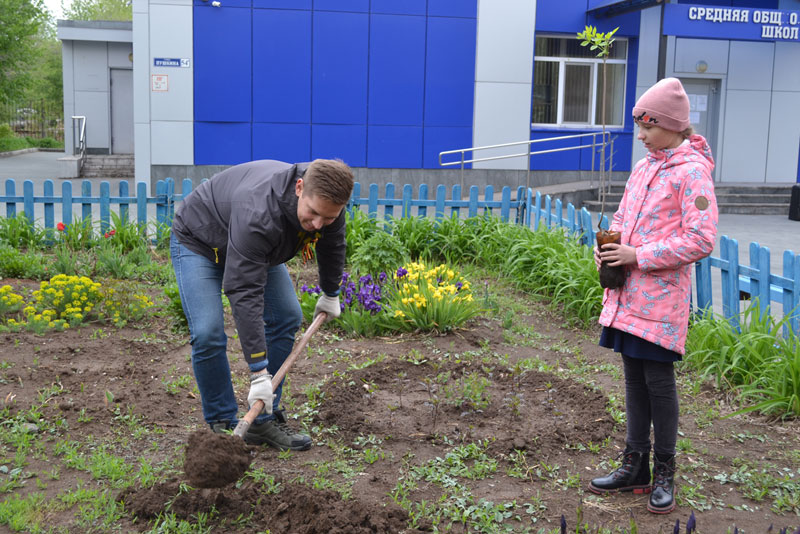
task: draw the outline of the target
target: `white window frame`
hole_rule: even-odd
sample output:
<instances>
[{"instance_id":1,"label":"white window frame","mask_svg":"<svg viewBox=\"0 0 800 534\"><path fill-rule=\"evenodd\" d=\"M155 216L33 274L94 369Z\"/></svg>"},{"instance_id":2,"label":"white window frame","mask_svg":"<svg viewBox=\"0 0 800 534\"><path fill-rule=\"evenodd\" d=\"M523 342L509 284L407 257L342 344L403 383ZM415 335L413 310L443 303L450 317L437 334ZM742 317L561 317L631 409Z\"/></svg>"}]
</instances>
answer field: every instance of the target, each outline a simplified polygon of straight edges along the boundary
<instances>
[{"instance_id":1,"label":"white window frame","mask_svg":"<svg viewBox=\"0 0 800 534\"><path fill-rule=\"evenodd\" d=\"M555 62L559 64L558 72L559 72L558 104L556 116L556 123L531 123L532 128L552 129L556 128L569 129L581 129L601 127L601 123L594 122L597 110L597 90L603 63L602 58L584 57L579 58L548 56L534 56L534 62L541 61ZM563 122L563 114L566 68L567 63L576 64L592 64L592 80L590 108L590 116L593 120L587 123L569 122ZM626 98L628 69L627 70L629 42L626 47L626 59L606 59L607 64L620 64L624 66L623 101L624 103ZM624 128L624 110L622 116L623 124L607 124L606 128ZM561 35L540 35L536 37L564 39L568 37ZM627 41L627 39L617 39L617 41Z\"/></svg>"}]
</instances>

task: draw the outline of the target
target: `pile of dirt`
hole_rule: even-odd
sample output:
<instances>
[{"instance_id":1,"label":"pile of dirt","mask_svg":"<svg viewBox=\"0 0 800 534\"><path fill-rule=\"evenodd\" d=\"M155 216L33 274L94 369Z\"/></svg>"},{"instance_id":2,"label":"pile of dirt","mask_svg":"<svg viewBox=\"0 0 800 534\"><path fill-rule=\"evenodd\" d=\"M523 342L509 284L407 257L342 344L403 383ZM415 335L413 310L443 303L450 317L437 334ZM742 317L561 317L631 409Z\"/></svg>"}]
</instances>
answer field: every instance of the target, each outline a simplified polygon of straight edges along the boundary
<instances>
[{"instance_id":1,"label":"pile of dirt","mask_svg":"<svg viewBox=\"0 0 800 534\"><path fill-rule=\"evenodd\" d=\"M422 531L407 528L408 514L395 505L369 505L356 500L343 501L339 494L329 491L316 490L306 486L293 483L279 484L279 493L267 493L263 486L248 482L238 487L232 485L221 488L209 488L181 491L180 481L174 480L146 489L127 489L119 497L131 514L142 519L153 519L167 511L180 518L191 519L199 514L215 510L219 521L236 521L244 517L248 517L245 527L248 532L268 530L274 534L334 534L417 533Z\"/></svg>"},{"instance_id":2,"label":"pile of dirt","mask_svg":"<svg viewBox=\"0 0 800 534\"><path fill-rule=\"evenodd\" d=\"M190 484L195 487L206 488L217 488L225 486L236 481L244 475L252 461L251 448L240 437L223 434L217 434L207 429L193 432L189 437L184 464L184 471Z\"/></svg>"}]
</instances>

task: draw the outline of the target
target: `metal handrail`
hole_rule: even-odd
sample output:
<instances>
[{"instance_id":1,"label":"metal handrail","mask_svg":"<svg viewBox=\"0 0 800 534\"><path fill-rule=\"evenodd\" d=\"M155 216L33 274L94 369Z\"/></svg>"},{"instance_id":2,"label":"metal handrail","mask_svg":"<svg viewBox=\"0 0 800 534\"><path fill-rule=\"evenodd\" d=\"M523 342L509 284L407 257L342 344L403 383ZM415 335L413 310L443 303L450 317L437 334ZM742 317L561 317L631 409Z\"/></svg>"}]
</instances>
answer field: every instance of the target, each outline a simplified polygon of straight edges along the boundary
<instances>
[{"instance_id":1,"label":"metal handrail","mask_svg":"<svg viewBox=\"0 0 800 534\"><path fill-rule=\"evenodd\" d=\"M596 146L608 145L611 138L611 132L593 132L584 134L577 134L540 139L475 147L445 151L439 153L439 165L443 167L448 166L460 165L460 178L462 190L464 186L463 174L464 164L520 157L527 157L526 188L530 188L530 159L532 155L551 153L572 150L577 150L592 147L592 183L594 175L594 157ZM592 137L592 145L580 145L535 151L531 151L531 144L568 139L584 138L582 137ZM526 145L526 153L508 154L479 158L465 159L465 153L469 151L474 155L475 151L501 148ZM449 162L443 162L442 157L449 154L460 154L460 160ZM596 136L604 137L599 144L596 140Z\"/></svg>"},{"instance_id":2,"label":"metal handrail","mask_svg":"<svg viewBox=\"0 0 800 534\"><path fill-rule=\"evenodd\" d=\"M78 164L78 170L80 174L85 159L86 153L86 116L72 116L73 150L73 155L77 153L80 156ZM76 136L76 122L80 134L77 136L78 144L75 144Z\"/></svg>"}]
</instances>

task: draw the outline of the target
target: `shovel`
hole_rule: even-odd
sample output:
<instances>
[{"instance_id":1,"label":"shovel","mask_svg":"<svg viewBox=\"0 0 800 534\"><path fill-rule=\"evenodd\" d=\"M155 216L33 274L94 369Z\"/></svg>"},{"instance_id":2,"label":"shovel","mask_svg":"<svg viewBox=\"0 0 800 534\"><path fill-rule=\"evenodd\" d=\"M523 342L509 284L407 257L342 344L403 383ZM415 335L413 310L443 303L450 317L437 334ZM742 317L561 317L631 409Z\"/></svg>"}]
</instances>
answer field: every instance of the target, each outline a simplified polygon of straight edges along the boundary
<instances>
[{"instance_id":1,"label":"shovel","mask_svg":"<svg viewBox=\"0 0 800 534\"><path fill-rule=\"evenodd\" d=\"M326 312L322 312L317 315L287 358L272 379L272 388L273 392L277 389L287 372L304 349L312 336L326 320L327 316ZM250 408L246 415L240 420L234 429L233 434L244 439L245 434L256 418L265 409L265 403L261 400L256 400Z\"/></svg>"}]
</instances>

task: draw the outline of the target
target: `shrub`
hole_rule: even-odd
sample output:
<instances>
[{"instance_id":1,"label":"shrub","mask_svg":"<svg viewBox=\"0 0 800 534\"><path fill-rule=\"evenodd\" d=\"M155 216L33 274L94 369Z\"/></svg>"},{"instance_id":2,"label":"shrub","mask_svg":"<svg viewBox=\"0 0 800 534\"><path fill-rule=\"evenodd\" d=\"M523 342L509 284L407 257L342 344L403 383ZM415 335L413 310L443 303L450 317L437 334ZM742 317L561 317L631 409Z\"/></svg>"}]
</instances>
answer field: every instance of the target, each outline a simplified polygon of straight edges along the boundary
<instances>
[{"instance_id":1,"label":"shrub","mask_svg":"<svg viewBox=\"0 0 800 534\"><path fill-rule=\"evenodd\" d=\"M45 230L38 228L34 222L30 220L24 212L21 212L15 217L0 218L0 242L4 242L18 249L40 249L44 247L47 239L47 234Z\"/></svg>"},{"instance_id":2,"label":"shrub","mask_svg":"<svg viewBox=\"0 0 800 534\"><path fill-rule=\"evenodd\" d=\"M371 274L376 275L382 272L391 272L399 265L404 264L409 259L408 251L397 236L380 231L375 233L358 245L350 260L353 271L363 274Z\"/></svg>"},{"instance_id":3,"label":"shrub","mask_svg":"<svg viewBox=\"0 0 800 534\"><path fill-rule=\"evenodd\" d=\"M425 217L419 216L395 219L391 220L391 233L401 241L407 250L410 258L419 258L431 260L433 256L433 236L436 231L433 219Z\"/></svg>"},{"instance_id":4,"label":"shrub","mask_svg":"<svg viewBox=\"0 0 800 534\"><path fill-rule=\"evenodd\" d=\"M0 277L7 278L24 278L40 280L46 276L47 272L46 262L42 254L35 252L22 253L16 249L6 244L0 243Z\"/></svg>"},{"instance_id":5,"label":"shrub","mask_svg":"<svg viewBox=\"0 0 800 534\"><path fill-rule=\"evenodd\" d=\"M173 331L183 334L189 334L188 322L185 315L180 298L179 291L177 283L172 282L164 287L164 293L168 300L167 309L171 320Z\"/></svg>"},{"instance_id":6,"label":"shrub","mask_svg":"<svg viewBox=\"0 0 800 534\"><path fill-rule=\"evenodd\" d=\"M111 281L101 286L100 291L102 298L98 312L98 318L110 322L116 326L121 327L131 321L138 321L144 318L146 314L154 305L150 298L143 294L138 293L136 284L128 281Z\"/></svg>"},{"instance_id":7,"label":"shrub","mask_svg":"<svg viewBox=\"0 0 800 534\"><path fill-rule=\"evenodd\" d=\"M355 208L348 212L346 227L346 257L349 259L358 247L371 236L379 231L376 221L360 209Z\"/></svg>"},{"instance_id":8,"label":"shrub","mask_svg":"<svg viewBox=\"0 0 800 534\"><path fill-rule=\"evenodd\" d=\"M24 138L10 137L4 137L0 139L0 152L5 152L31 148L28 142Z\"/></svg>"},{"instance_id":9,"label":"shrub","mask_svg":"<svg viewBox=\"0 0 800 534\"><path fill-rule=\"evenodd\" d=\"M55 139L51 137L46 137L39 139L29 140L29 143L40 148L64 148L64 143Z\"/></svg>"}]
</instances>

